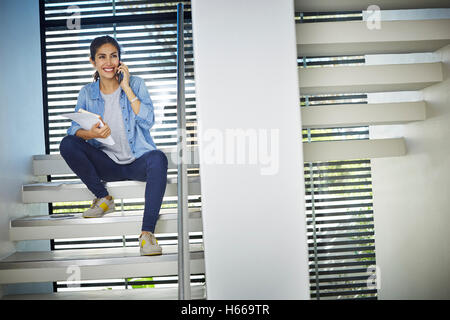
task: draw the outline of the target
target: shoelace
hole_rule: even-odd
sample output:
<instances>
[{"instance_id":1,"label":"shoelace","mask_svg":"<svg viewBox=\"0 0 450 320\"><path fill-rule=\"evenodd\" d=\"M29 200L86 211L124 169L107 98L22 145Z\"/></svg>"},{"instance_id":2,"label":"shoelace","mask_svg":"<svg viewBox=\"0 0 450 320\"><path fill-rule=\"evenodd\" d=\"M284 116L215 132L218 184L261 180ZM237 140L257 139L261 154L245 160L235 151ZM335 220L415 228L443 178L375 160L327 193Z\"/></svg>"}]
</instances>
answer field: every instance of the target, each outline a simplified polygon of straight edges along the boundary
<instances>
[{"instance_id":1,"label":"shoelace","mask_svg":"<svg viewBox=\"0 0 450 320\"><path fill-rule=\"evenodd\" d=\"M98 207L98 203L97 205L98 200L101 200L97 198L98 199L94 199L92 204L91 207L92 208Z\"/></svg>"},{"instance_id":2,"label":"shoelace","mask_svg":"<svg viewBox=\"0 0 450 320\"><path fill-rule=\"evenodd\" d=\"M157 243L156 237L152 234L146 234L142 236L143 239L148 240L150 244L154 245L158 244Z\"/></svg>"}]
</instances>

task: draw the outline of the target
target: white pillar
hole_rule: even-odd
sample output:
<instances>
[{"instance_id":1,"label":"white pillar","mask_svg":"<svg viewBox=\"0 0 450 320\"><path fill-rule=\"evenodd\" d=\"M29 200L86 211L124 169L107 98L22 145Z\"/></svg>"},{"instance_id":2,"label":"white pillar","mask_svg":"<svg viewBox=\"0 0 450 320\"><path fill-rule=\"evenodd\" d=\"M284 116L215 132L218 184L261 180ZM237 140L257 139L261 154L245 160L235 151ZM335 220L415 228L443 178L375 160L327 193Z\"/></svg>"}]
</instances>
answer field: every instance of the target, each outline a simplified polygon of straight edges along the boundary
<instances>
[{"instance_id":1,"label":"white pillar","mask_svg":"<svg viewBox=\"0 0 450 320\"><path fill-rule=\"evenodd\" d=\"M192 0L192 9L200 165L207 293L208 299L309 299L309 285L306 234L302 143L293 1L257 0Z\"/></svg>"}]
</instances>

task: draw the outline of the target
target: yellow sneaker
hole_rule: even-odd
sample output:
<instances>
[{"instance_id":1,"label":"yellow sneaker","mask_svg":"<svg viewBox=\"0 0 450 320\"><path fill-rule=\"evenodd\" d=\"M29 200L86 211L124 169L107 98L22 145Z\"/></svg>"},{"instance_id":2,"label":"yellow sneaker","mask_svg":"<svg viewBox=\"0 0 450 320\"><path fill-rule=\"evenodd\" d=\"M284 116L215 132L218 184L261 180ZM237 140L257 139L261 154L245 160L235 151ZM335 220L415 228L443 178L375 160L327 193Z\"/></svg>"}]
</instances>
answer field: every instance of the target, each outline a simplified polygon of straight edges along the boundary
<instances>
[{"instance_id":1,"label":"yellow sneaker","mask_svg":"<svg viewBox=\"0 0 450 320\"><path fill-rule=\"evenodd\" d=\"M106 197L98 199L94 199L92 204L90 208L85 211L82 215L85 218L96 218L101 217L104 215L115 211L115 205L114 200L111 196L111 200L108 200Z\"/></svg>"},{"instance_id":2,"label":"yellow sneaker","mask_svg":"<svg viewBox=\"0 0 450 320\"><path fill-rule=\"evenodd\" d=\"M153 233L149 232L147 234L147 232L142 234L139 238L140 254L143 255L161 255L162 253L162 249L159 245Z\"/></svg>"}]
</instances>

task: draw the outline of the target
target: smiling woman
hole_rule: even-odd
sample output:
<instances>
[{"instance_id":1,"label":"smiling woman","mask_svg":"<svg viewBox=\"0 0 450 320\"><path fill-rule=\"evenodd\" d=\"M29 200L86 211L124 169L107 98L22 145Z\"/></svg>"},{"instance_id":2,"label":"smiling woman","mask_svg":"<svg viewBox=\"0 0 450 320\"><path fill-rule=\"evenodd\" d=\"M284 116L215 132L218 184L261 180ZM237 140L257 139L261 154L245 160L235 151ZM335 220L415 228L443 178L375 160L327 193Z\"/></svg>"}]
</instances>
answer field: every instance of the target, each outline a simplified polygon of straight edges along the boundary
<instances>
[{"instance_id":1,"label":"smiling woman","mask_svg":"<svg viewBox=\"0 0 450 320\"><path fill-rule=\"evenodd\" d=\"M90 45L95 38L108 34L120 44L120 60L128 66L130 74L130 86L132 86L134 76L144 79L154 107L155 121L150 131L151 137L158 149L169 150L176 147L177 141L176 106L176 31L176 2L163 0L124 1L120 0L102 1L70 1L78 6L80 10L68 12L68 0L40 0L42 7L42 39L45 45L39 46L39 31L37 37L37 64L33 58L33 65L39 64L42 52L42 63L45 67L47 78L42 80L43 86L43 97L49 102L44 105L48 153L59 156L61 140L65 137L71 124L70 120L57 115L74 112L82 87L89 83L95 84L92 74L97 71L90 61ZM197 139L197 122L192 31L190 16L190 1L183 0L186 10L185 31L186 99L186 117L189 136L188 143L195 147ZM55 251L70 249L99 248L123 246L139 255L137 238L140 232L123 238L121 233L114 237L103 238L99 228L99 233L92 233L81 245L79 239L66 234L63 240L57 239L53 242ZM114 194L116 211L113 215L140 215L141 219L145 204L144 194L138 198L130 196L120 200ZM114 289L124 289L126 285L125 279L127 275L123 273L123 280L116 282L99 274L97 279L82 281L77 291L97 290L106 287ZM56 214L68 210L65 214L74 213L81 214L91 206L92 201L52 203L49 211ZM168 196L166 192L159 216L176 211L176 198ZM74 173L50 175L51 181L61 183L80 182ZM166 241L167 234L163 231L161 235L155 234L162 249L176 247L175 240ZM177 286L176 267L170 275L171 282L160 282L154 277L155 287ZM80 12L80 29L68 29L67 18L73 16L75 12ZM189 207L201 208L200 188L189 196ZM66 283L58 281L55 290L62 291L66 289L75 290L75 288L68 288ZM194 164L188 170L190 175L199 176L198 164ZM155 276L150 272L143 272L138 278ZM0 7L5 2L17 3L13 0L0 0ZM138 284L128 281L128 290ZM113 135L115 131L103 115L102 119L109 124ZM171 169L169 177L176 175L176 169ZM204 283L204 274L200 274L199 282ZM26 11L30 8L37 7L31 5L21 9ZM101 219L95 219L95 225L99 225ZM141 100L139 92L135 92L137 97ZM20 24L29 26L28 21ZM105 281L113 283L105 286ZM100 296L108 295L107 291ZM11 15L7 10L4 14ZM127 293L120 296L125 298Z\"/></svg>"},{"instance_id":2,"label":"smiling woman","mask_svg":"<svg viewBox=\"0 0 450 320\"><path fill-rule=\"evenodd\" d=\"M108 36L100 37L93 40L90 47L90 60L96 71L94 74L94 81L96 81L100 78L99 68L103 76L107 79L112 79L114 75L114 71L118 68L120 60L120 56L121 52L120 47L117 41L113 38Z\"/></svg>"},{"instance_id":3,"label":"smiling woman","mask_svg":"<svg viewBox=\"0 0 450 320\"><path fill-rule=\"evenodd\" d=\"M142 255L162 254L162 250L153 234L166 188L168 161L164 153L156 148L149 131L154 123L153 104L143 79L130 75L128 68L120 59L120 46L113 37L103 36L93 40L90 46L90 62L95 69L94 82L86 85L80 90L75 111L82 109L100 115L99 121L89 129L83 129L74 121L60 144L60 153L72 170L96 197L90 208L83 213L84 218L97 218L115 210L114 200L105 187L104 182L134 180L146 182L145 205L140 240L140 251ZM104 144L96 139L110 137L116 142L112 145Z\"/></svg>"}]
</instances>

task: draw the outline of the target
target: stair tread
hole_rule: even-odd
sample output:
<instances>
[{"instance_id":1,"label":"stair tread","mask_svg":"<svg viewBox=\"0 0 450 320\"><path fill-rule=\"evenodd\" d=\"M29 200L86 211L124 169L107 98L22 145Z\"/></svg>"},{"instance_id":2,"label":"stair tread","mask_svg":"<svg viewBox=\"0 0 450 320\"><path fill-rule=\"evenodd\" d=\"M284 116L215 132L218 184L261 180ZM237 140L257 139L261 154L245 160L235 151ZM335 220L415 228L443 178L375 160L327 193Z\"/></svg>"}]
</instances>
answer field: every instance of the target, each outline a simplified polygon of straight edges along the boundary
<instances>
[{"instance_id":1,"label":"stair tread","mask_svg":"<svg viewBox=\"0 0 450 320\"><path fill-rule=\"evenodd\" d=\"M86 219L82 217L82 213L61 214L28 216L12 220L11 223L11 228L18 227L52 226L80 224L105 224L112 223L135 222L142 222L143 210L130 212L123 215L119 210L99 218ZM158 221L171 220L177 220L177 215L176 208L172 209L161 209ZM201 218L201 210L198 208L189 208L190 218Z\"/></svg>"},{"instance_id":2,"label":"stair tread","mask_svg":"<svg viewBox=\"0 0 450 320\"><path fill-rule=\"evenodd\" d=\"M101 290L79 291L71 291L46 294L35 294L13 295L3 297L3 300L174 300L178 299L178 287L172 287L168 288L151 288L129 289ZM191 299L206 299L206 290L205 285L191 285Z\"/></svg>"},{"instance_id":3,"label":"stair tread","mask_svg":"<svg viewBox=\"0 0 450 320\"><path fill-rule=\"evenodd\" d=\"M329 161L355 159L378 158L404 156L407 152L404 138L390 138L388 139L346 140L336 141L322 141L303 144L304 152L304 162Z\"/></svg>"},{"instance_id":4,"label":"stair tread","mask_svg":"<svg viewBox=\"0 0 450 320\"><path fill-rule=\"evenodd\" d=\"M379 0L375 2L370 0L348 0L344 1L326 0L294 0L295 12L320 12L327 11L331 12L336 11L358 11L367 10L368 6L372 4L376 4L384 10L414 9L439 8L444 8L449 7L449 2L445 0L411 1L412 0L398 0L394 1L390 0Z\"/></svg>"},{"instance_id":5,"label":"stair tread","mask_svg":"<svg viewBox=\"0 0 450 320\"><path fill-rule=\"evenodd\" d=\"M355 93L384 92L394 91L415 90L423 89L443 80L443 71L441 62L434 62L430 63L420 63L398 64L345 66L312 68L298 68L300 93L305 94Z\"/></svg>"},{"instance_id":6,"label":"stair tread","mask_svg":"<svg viewBox=\"0 0 450 320\"><path fill-rule=\"evenodd\" d=\"M383 27L377 30L372 30L367 27L367 21L347 21L300 23L296 24L297 42L297 52L299 56L331 56L397 53L432 52L443 47L450 43L450 34L449 29L450 23L450 19L425 19L421 20L400 20L392 21L382 20Z\"/></svg>"},{"instance_id":7,"label":"stair tread","mask_svg":"<svg viewBox=\"0 0 450 320\"><path fill-rule=\"evenodd\" d=\"M33 173L38 176L56 174L74 174L65 161L59 153L53 154L33 155ZM187 155L185 161L187 168L194 169L198 168L198 156L197 147L188 147L186 151ZM165 153L167 157L168 161L168 170L178 169L177 148L170 148L168 149L158 149Z\"/></svg>"},{"instance_id":8,"label":"stair tread","mask_svg":"<svg viewBox=\"0 0 450 320\"><path fill-rule=\"evenodd\" d=\"M80 181L60 181L56 182L50 182L26 184L22 186L22 203L28 203L64 202L83 201L93 200L94 196L84 183ZM145 198L146 182L127 180L124 181L105 182L105 186L108 190L110 195L117 199L136 198ZM200 175L192 175L188 177L187 182L189 187L187 191L189 195L200 195ZM172 177L167 179L165 197L177 196L178 192L177 177Z\"/></svg>"},{"instance_id":9,"label":"stair tread","mask_svg":"<svg viewBox=\"0 0 450 320\"><path fill-rule=\"evenodd\" d=\"M48 182L25 184L23 186L23 191L31 191L39 189L69 188L74 188L72 189L81 188L87 188L83 182L79 181L60 181L56 182ZM129 186L141 186L139 185L145 186L146 182L130 180L125 180L127 181L122 181L106 182L106 187L120 186L124 187ZM188 176L189 183L197 182L201 181L199 176ZM167 177L167 184L173 184L177 183L177 177Z\"/></svg>"},{"instance_id":10,"label":"stair tread","mask_svg":"<svg viewBox=\"0 0 450 320\"><path fill-rule=\"evenodd\" d=\"M33 160L59 160L59 159L63 160L63 159L60 153L54 153L52 154L39 154L33 155ZM177 151L177 147L172 147L168 148L159 148L158 150L162 151L168 158L172 156L171 155L176 153ZM186 151L193 152L191 151L196 151L196 147L187 147Z\"/></svg>"},{"instance_id":11,"label":"stair tread","mask_svg":"<svg viewBox=\"0 0 450 320\"><path fill-rule=\"evenodd\" d=\"M177 253L178 247L175 245L161 245L164 254L157 256L141 256L138 247L101 248L91 249L76 249L48 251L20 252L16 252L1 260L0 261L0 270L26 268L66 267L70 265L86 266L93 265L109 265L139 263L152 262L156 263L159 262L177 261ZM203 259L203 244L190 244L191 259Z\"/></svg>"},{"instance_id":12,"label":"stair tread","mask_svg":"<svg viewBox=\"0 0 450 320\"><path fill-rule=\"evenodd\" d=\"M423 101L418 101L414 102L386 103L350 104L340 104L325 106L312 106L301 108L302 124L303 128L329 128L334 127L357 126L369 125L390 124L407 123L413 121L422 121L426 119L426 103Z\"/></svg>"}]
</instances>

